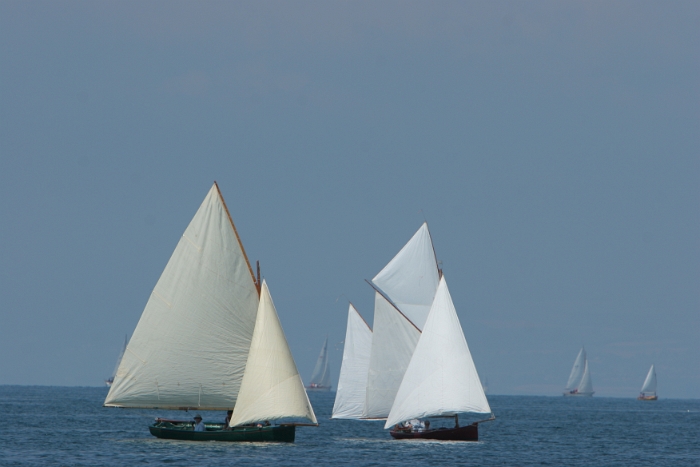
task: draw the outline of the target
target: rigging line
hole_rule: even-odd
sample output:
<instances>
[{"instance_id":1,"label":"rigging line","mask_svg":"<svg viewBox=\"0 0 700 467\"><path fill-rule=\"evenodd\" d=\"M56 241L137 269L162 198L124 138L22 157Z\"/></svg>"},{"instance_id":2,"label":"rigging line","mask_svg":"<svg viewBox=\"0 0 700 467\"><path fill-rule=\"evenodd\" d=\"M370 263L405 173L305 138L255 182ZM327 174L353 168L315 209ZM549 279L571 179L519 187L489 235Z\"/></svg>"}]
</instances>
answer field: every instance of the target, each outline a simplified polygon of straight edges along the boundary
<instances>
[{"instance_id":1,"label":"rigging line","mask_svg":"<svg viewBox=\"0 0 700 467\"><path fill-rule=\"evenodd\" d=\"M352 302L349 302L350 306L352 306L353 309L362 320L369 330L372 332L372 328L370 326L364 318L359 312Z\"/></svg>"},{"instance_id":2,"label":"rigging line","mask_svg":"<svg viewBox=\"0 0 700 467\"><path fill-rule=\"evenodd\" d=\"M217 190L218 195L221 202L227 215L234 232L236 238L240 247L252 278L253 282L258 290L258 294L260 294L260 284L256 284L256 279L251 265L237 230L231 216L225 201L222 195L217 182L214 180L214 184Z\"/></svg>"},{"instance_id":3,"label":"rigging line","mask_svg":"<svg viewBox=\"0 0 700 467\"><path fill-rule=\"evenodd\" d=\"M423 331L411 321L398 307L384 292L370 281L366 279L364 280L391 305L398 312L414 327L417 329L420 334Z\"/></svg>"}]
</instances>

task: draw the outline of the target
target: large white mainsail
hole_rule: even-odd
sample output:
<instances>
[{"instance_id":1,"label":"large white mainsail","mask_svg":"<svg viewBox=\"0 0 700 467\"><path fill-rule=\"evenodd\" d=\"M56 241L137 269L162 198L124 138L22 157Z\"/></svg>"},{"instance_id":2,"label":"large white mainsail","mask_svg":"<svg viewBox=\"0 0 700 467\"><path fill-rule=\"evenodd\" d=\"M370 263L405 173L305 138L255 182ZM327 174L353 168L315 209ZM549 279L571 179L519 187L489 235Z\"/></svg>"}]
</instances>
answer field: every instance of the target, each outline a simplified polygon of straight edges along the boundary
<instances>
[{"instance_id":1,"label":"large white mainsail","mask_svg":"<svg viewBox=\"0 0 700 467\"><path fill-rule=\"evenodd\" d=\"M416 326L378 292L375 292L375 304L373 334L366 395L366 399L363 418L384 418L388 416L393 402L420 336L420 332Z\"/></svg>"},{"instance_id":2,"label":"large white mainsail","mask_svg":"<svg viewBox=\"0 0 700 467\"><path fill-rule=\"evenodd\" d=\"M656 396L657 384L657 379L654 365L652 364L647 375L642 387L641 392L642 396Z\"/></svg>"},{"instance_id":3,"label":"large white mainsail","mask_svg":"<svg viewBox=\"0 0 700 467\"><path fill-rule=\"evenodd\" d=\"M348 318L342 363L334 405L331 418L340 419L358 419L362 417L364 410L372 341L372 331L351 303L348 312Z\"/></svg>"},{"instance_id":4,"label":"large white mainsail","mask_svg":"<svg viewBox=\"0 0 700 467\"><path fill-rule=\"evenodd\" d=\"M235 405L246 365L259 302L258 291L251 268L217 185L214 184L182 236L151 295L127 347L104 405L119 407L174 409L193 408L200 410L227 410Z\"/></svg>"},{"instance_id":5,"label":"large white mainsail","mask_svg":"<svg viewBox=\"0 0 700 467\"><path fill-rule=\"evenodd\" d=\"M465 412L490 413L491 410L484 392L445 280L444 275L440 281L430 312L385 424L386 429L399 422L415 418L456 414Z\"/></svg>"},{"instance_id":6,"label":"large white mainsail","mask_svg":"<svg viewBox=\"0 0 700 467\"><path fill-rule=\"evenodd\" d=\"M309 383L318 387L329 388L331 383L330 380L331 379L328 359L327 345L328 347L328 337L326 337L320 354L319 355Z\"/></svg>"},{"instance_id":7,"label":"large white mainsail","mask_svg":"<svg viewBox=\"0 0 700 467\"><path fill-rule=\"evenodd\" d=\"M427 223L424 223L409 241L389 263L371 280L388 298L421 330L428 315L439 280L439 274L434 250Z\"/></svg>"},{"instance_id":8,"label":"large white mainsail","mask_svg":"<svg viewBox=\"0 0 700 467\"><path fill-rule=\"evenodd\" d=\"M581 380L583 373L586 360L586 352L583 346L578 354L571 371L566 387L565 386L566 391L570 391L577 388Z\"/></svg>"},{"instance_id":9,"label":"large white mainsail","mask_svg":"<svg viewBox=\"0 0 700 467\"><path fill-rule=\"evenodd\" d=\"M229 426L235 426L257 421L294 417L306 418L313 423L317 422L287 342L266 282L263 281L258 312L246 367L236 405Z\"/></svg>"}]
</instances>

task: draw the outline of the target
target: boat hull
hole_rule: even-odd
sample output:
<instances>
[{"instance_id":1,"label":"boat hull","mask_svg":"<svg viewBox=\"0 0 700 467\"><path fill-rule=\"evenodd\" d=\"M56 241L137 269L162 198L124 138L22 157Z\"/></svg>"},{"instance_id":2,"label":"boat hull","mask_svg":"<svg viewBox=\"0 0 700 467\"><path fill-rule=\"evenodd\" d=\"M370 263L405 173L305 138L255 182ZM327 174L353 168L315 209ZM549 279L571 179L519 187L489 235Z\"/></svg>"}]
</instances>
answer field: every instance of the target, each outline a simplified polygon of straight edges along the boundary
<instances>
[{"instance_id":1,"label":"boat hull","mask_svg":"<svg viewBox=\"0 0 700 467\"><path fill-rule=\"evenodd\" d=\"M637 400L648 401L654 401L658 400L658 397L655 395L651 396L641 396L637 397Z\"/></svg>"},{"instance_id":2,"label":"boat hull","mask_svg":"<svg viewBox=\"0 0 700 467\"><path fill-rule=\"evenodd\" d=\"M330 392L331 390L331 386L316 386L314 387L308 386L305 388L307 392Z\"/></svg>"},{"instance_id":3,"label":"boat hull","mask_svg":"<svg viewBox=\"0 0 700 467\"><path fill-rule=\"evenodd\" d=\"M162 422L149 426L150 433L157 438L177 440L196 441L254 442L282 442L293 443L295 439L295 425L289 425L267 426L261 427L236 427L229 430L223 430L223 424L207 424L207 431L194 431L191 424L183 425L179 425L166 422Z\"/></svg>"},{"instance_id":4,"label":"boat hull","mask_svg":"<svg viewBox=\"0 0 700 467\"><path fill-rule=\"evenodd\" d=\"M395 439L403 440L420 439L440 440L451 441L478 441L478 425L476 424L453 428L443 428L427 430L420 432L394 431L394 430L390 431L391 436Z\"/></svg>"},{"instance_id":5,"label":"boat hull","mask_svg":"<svg viewBox=\"0 0 700 467\"><path fill-rule=\"evenodd\" d=\"M583 393L572 393L564 392L563 395L565 397L592 397L594 393L595 392Z\"/></svg>"}]
</instances>

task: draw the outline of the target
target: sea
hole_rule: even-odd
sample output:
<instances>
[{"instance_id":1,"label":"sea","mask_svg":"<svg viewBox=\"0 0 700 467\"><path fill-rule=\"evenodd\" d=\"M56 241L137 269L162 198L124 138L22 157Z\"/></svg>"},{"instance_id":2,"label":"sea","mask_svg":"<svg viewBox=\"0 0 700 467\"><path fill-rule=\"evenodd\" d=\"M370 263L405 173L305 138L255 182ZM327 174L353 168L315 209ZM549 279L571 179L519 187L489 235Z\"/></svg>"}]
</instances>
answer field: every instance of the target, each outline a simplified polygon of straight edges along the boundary
<instances>
[{"instance_id":1,"label":"sea","mask_svg":"<svg viewBox=\"0 0 700 467\"><path fill-rule=\"evenodd\" d=\"M152 437L147 428L156 416L191 419L194 413L106 408L102 407L108 388L97 387L0 386L0 466L140 466L144 465L223 466L444 466L700 466L700 400L661 399L655 402L603 397L579 398L491 395L487 397L497 420L480 425L480 440L476 442L394 441L379 421L329 420L335 393L310 393L309 397L319 420L320 427L298 427L295 444L168 441ZM202 412L205 421L223 421L225 412ZM467 415L459 417L461 422L469 421Z\"/></svg>"}]
</instances>

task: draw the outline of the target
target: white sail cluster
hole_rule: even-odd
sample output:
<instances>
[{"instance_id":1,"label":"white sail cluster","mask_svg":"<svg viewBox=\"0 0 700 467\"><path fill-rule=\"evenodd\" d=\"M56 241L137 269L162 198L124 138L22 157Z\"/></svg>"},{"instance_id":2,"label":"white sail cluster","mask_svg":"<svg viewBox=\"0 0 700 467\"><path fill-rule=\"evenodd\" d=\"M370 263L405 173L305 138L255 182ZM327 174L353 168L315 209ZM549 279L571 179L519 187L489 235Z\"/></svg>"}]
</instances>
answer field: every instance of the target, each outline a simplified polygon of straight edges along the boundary
<instances>
[{"instance_id":1,"label":"white sail cluster","mask_svg":"<svg viewBox=\"0 0 700 467\"><path fill-rule=\"evenodd\" d=\"M450 415L463 412L490 413L490 409L465 339L444 278L440 274L427 224L423 224L413 237L370 283L375 288L374 331L358 326L361 319L353 307L349 313L346 346L332 418L387 419L386 428L398 422L419 417ZM356 349L356 342L364 346L360 352ZM358 377L364 370L367 379ZM351 335L353 347L348 350ZM364 393L364 402L359 400Z\"/></svg>"},{"instance_id":2,"label":"white sail cluster","mask_svg":"<svg viewBox=\"0 0 700 467\"><path fill-rule=\"evenodd\" d=\"M266 284L259 290L244 250L217 185L214 184L182 236L153 291L124 353L104 405L115 407L216 410L229 410L235 408L238 420L260 420L296 416L316 421L292 358Z\"/></svg>"}]
</instances>

